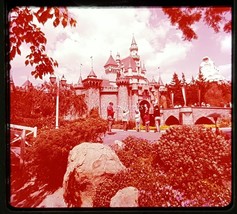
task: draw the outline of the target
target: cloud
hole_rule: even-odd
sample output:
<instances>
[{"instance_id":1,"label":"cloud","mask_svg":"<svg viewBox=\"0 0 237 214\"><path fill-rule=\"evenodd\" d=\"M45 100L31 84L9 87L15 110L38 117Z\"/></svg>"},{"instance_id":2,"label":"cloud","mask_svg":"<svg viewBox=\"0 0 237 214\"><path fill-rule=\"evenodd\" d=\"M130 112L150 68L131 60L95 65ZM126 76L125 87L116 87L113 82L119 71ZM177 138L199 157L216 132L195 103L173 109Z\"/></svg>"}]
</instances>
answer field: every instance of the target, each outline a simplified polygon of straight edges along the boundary
<instances>
[{"instance_id":1,"label":"cloud","mask_svg":"<svg viewBox=\"0 0 237 214\"><path fill-rule=\"evenodd\" d=\"M55 69L55 74L60 77L64 74L69 83L77 83L80 73L80 64L82 64L82 77L86 78L91 69L91 63L90 56L93 56L93 68L98 77L104 76L104 66L109 56L111 50L114 59L118 51L122 59L128 56L133 34L134 34L138 47L138 53L146 66L147 72L147 77L157 79L158 75L157 67L161 67L160 71L164 82L170 82L174 71L180 73L183 71L195 71L199 70L193 66L200 64L201 58L194 57L207 54L208 49L206 43L215 47L215 54L220 54L221 51L224 55L230 54L231 43L230 42L231 36L219 34L219 40L211 40L205 37L202 43L186 42L182 40L182 33L174 27L163 13L160 8L113 8L80 7L76 8L69 8L69 12L77 21L77 25L75 28L69 26L65 28L61 26L54 28L51 20L45 23L45 25L40 25L47 38L47 54L59 62L59 67ZM19 84L30 75L30 68L24 65L24 56L29 51L27 46L22 46L22 57L16 58L12 64L15 78ZM223 65L231 63L227 60L221 62ZM43 79L48 81L48 75ZM207 33L199 31L203 35ZM190 58L191 54L193 58L191 62ZM196 30L199 27L195 26ZM208 42L204 41L205 38Z\"/></svg>"},{"instance_id":2,"label":"cloud","mask_svg":"<svg viewBox=\"0 0 237 214\"><path fill-rule=\"evenodd\" d=\"M220 42L221 50L223 53L230 53L231 51L232 46L231 35L227 35L221 38L219 38Z\"/></svg>"},{"instance_id":3,"label":"cloud","mask_svg":"<svg viewBox=\"0 0 237 214\"><path fill-rule=\"evenodd\" d=\"M223 76L228 80L232 80L232 65L230 64L223 64L225 65L220 65L219 64L218 69Z\"/></svg>"}]
</instances>

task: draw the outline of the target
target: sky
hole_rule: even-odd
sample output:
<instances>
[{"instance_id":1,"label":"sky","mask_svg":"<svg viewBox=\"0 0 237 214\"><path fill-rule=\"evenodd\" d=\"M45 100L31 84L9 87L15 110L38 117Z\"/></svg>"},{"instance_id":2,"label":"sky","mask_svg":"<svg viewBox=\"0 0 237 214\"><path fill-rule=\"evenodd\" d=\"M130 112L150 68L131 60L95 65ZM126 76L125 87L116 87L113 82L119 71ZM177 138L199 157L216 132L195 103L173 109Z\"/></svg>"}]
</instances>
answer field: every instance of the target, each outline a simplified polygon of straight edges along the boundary
<instances>
[{"instance_id":1,"label":"sky","mask_svg":"<svg viewBox=\"0 0 237 214\"><path fill-rule=\"evenodd\" d=\"M181 80L181 74L184 73L187 81L189 82L192 76L196 77L203 57L208 56L213 61L220 72L227 80L231 80L231 33L216 33L201 22L192 26L198 36L198 40L184 41L182 37L182 33L176 26L172 26L169 20L159 7L155 8L127 8L123 7L111 8L82 7L72 8L69 7L69 11L72 17L77 20L77 26L64 28L61 26L54 28L51 20L44 25L37 23L45 34L47 39L46 53L58 62L59 66L55 70L55 75L60 78L63 74L69 83L77 84L81 71L82 78L85 79L91 70L91 55L93 58L93 69L99 79L106 77L104 70L104 66L111 53L114 58L118 52L122 59L130 55L129 50L133 35L135 39L138 47L138 53L147 70L146 77L150 80L154 77L157 81L159 73L164 83L170 83L175 71ZM44 76L43 80L34 78L30 72L34 69L30 66L25 66L25 56L29 54L29 45L23 44L20 49L22 54L15 57L11 64L11 72L15 85L21 86L28 78L35 85L43 83L45 81L49 81L49 75Z\"/></svg>"}]
</instances>

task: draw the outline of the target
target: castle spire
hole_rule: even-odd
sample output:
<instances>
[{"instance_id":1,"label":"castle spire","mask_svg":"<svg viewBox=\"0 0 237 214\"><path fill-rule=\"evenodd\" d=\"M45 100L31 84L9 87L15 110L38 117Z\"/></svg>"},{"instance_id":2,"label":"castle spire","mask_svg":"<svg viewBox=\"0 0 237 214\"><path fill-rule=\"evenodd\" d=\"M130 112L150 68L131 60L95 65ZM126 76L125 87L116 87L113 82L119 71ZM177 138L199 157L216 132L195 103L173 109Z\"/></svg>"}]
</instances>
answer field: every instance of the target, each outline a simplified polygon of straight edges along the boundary
<instances>
[{"instance_id":1,"label":"castle spire","mask_svg":"<svg viewBox=\"0 0 237 214\"><path fill-rule=\"evenodd\" d=\"M94 71L93 70L93 58L91 55L90 59L91 57L91 70L88 76L86 77L91 78L97 78L97 77Z\"/></svg>"},{"instance_id":2,"label":"castle spire","mask_svg":"<svg viewBox=\"0 0 237 214\"><path fill-rule=\"evenodd\" d=\"M160 67L158 67L158 83L160 86L164 86L164 84L161 78L160 71Z\"/></svg>"},{"instance_id":3,"label":"castle spire","mask_svg":"<svg viewBox=\"0 0 237 214\"><path fill-rule=\"evenodd\" d=\"M134 34L133 36L131 46L129 50L130 50L130 55L137 63L140 59L140 56L138 54L138 47L136 42L135 39Z\"/></svg>"},{"instance_id":4,"label":"castle spire","mask_svg":"<svg viewBox=\"0 0 237 214\"><path fill-rule=\"evenodd\" d=\"M133 36L131 46L130 48L130 52L137 51L138 51L138 47L136 42L135 39L134 34Z\"/></svg>"},{"instance_id":5,"label":"castle spire","mask_svg":"<svg viewBox=\"0 0 237 214\"><path fill-rule=\"evenodd\" d=\"M80 64L80 74L78 82L78 85L82 85L82 79L81 72L82 64Z\"/></svg>"}]
</instances>

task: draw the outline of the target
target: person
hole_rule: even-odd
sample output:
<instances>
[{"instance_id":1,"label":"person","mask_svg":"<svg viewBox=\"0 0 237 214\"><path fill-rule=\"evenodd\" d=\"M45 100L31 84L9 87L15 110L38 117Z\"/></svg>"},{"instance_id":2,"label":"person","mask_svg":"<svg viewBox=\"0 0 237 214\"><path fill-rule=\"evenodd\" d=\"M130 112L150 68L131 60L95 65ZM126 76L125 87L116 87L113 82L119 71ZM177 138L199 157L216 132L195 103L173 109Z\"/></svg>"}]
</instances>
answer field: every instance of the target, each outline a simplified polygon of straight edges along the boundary
<instances>
[{"instance_id":1,"label":"person","mask_svg":"<svg viewBox=\"0 0 237 214\"><path fill-rule=\"evenodd\" d=\"M109 102L109 104L107 108L107 113L108 127L108 132L111 133L112 129L113 119L114 121L114 116L113 103L111 102Z\"/></svg>"},{"instance_id":2,"label":"person","mask_svg":"<svg viewBox=\"0 0 237 214\"><path fill-rule=\"evenodd\" d=\"M123 110L122 116L123 128L124 131L128 131L127 130L128 116L129 110L125 111L127 110Z\"/></svg>"},{"instance_id":3,"label":"person","mask_svg":"<svg viewBox=\"0 0 237 214\"><path fill-rule=\"evenodd\" d=\"M145 112L144 117L145 128L146 132L149 132L150 118L149 112Z\"/></svg>"},{"instance_id":4,"label":"person","mask_svg":"<svg viewBox=\"0 0 237 214\"><path fill-rule=\"evenodd\" d=\"M158 104L155 104L154 108L154 112L155 124L156 128L155 132L160 132L160 109Z\"/></svg>"},{"instance_id":5,"label":"person","mask_svg":"<svg viewBox=\"0 0 237 214\"><path fill-rule=\"evenodd\" d=\"M140 112L137 108L137 110L135 110L135 116L136 130L138 133L140 130L140 119L141 117Z\"/></svg>"}]
</instances>

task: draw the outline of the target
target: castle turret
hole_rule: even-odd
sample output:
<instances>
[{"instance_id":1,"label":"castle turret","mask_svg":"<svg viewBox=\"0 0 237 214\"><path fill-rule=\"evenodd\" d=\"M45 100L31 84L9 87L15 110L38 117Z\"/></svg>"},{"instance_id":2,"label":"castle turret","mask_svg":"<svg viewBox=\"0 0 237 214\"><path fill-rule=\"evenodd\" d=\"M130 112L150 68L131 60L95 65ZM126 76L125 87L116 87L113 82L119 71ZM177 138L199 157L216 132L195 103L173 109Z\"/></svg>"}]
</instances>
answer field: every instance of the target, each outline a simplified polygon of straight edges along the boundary
<instances>
[{"instance_id":1,"label":"castle turret","mask_svg":"<svg viewBox=\"0 0 237 214\"><path fill-rule=\"evenodd\" d=\"M82 80L83 86L86 89L85 98L88 108L88 112L89 111L93 108L98 108L100 114L100 93L102 80L97 78L97 77L93 69L93 64L90 72L86 79Z\"/></svg>"},{"instance_id":2,"label":"castle turret","mask_svg":"<svg viewBox=\"0 0 237 214\"><path fill-rule=\"evenodd\" d=\"M120 59L120 54L118 52L116 56L116 61L117 65L120 65L121 60Z\"/></svg>"},{"instance_id":3,"label":"castle turret","mask_svg":"<svg viewBox=\"0 0 237 214\"><path fill-rule=\"evenodd\" d=\"M119 106L117 114L118 116L118 120L121 120L122 118L122 110L125 109L129 109L129 104L128 106L129 100L128 88L129 86L129 78L125 76L126 77L122 76L119 78L117 78L116 83L118 87L118 99L117 97L118 102L118 106Z\"/></svg>"},{"instance_id":4,"label":"castle turret","mask_svg":"<svg viewBox=\"0 0 237 214\"><path fill-rule=\"evenodd\" d=\"M114 81L116 80L117 74L119 72L118 61L120 64L120 57L119 59L117 54L116 61L114 59L112 55L112 53L110 53L110 57L109 58L104 66L105 72L106 73L109 80Z\"/></svg>"},{"instance_id":5,"label":"castle turret","mask_svg":"<svg viewBox=\"0 0 237 214\"><path fill-rule=\"evenodd\" d=\"M142 69L141 70L141 74L144 76L146 72L145 63L143 61Z\"/></svg>"},{"instance_id":6,"label":"castle turret","mask_svg":"<svg viewBox=\"0 0 237 214\"><path fill-rule=\"evenodd\" d=\"M134 36L133 35L131 46L129 50L130 50L130 55L135 61L139 61L140 60L140 56L138 54L138 47L135 40Z\"/></svg>"}]
</instances>

